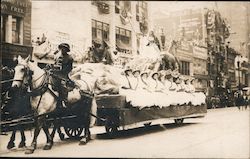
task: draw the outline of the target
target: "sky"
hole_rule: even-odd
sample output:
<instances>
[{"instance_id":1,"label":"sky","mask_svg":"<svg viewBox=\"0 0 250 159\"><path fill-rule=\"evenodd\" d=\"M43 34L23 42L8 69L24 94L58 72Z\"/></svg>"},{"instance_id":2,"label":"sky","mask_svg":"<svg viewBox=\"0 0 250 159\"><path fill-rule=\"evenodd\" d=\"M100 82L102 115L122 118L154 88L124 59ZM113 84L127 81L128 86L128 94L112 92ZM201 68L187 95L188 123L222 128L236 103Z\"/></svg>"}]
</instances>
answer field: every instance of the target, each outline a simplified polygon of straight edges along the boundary
<instances>
[{"instance_id":1,"label":"sky","mask_svg":"<svg viewBox=\"0 0 250 159\"><path fill-rule=\"evenodd\" d=\"M222 3L229 3L227 2L206 1L173 1L149 1L152 12L153 15L158 12L167 13L169 11L182 10L188 8L201 8L199 7L207 8L205 7L210 8L215 7L215 4Z\"/></svg>"}]
</instances>

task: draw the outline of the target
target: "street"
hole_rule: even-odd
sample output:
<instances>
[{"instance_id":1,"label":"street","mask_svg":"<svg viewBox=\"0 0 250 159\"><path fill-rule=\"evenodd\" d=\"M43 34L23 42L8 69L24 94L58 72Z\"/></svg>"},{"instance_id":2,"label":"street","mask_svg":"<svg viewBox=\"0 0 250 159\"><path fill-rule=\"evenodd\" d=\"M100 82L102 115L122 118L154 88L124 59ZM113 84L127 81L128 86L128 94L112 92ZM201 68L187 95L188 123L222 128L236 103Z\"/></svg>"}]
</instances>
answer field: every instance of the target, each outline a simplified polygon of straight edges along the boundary
<instances>
[{"instance_id":1,"label":"street","mask_svg":"<svg viewBox=\"0 0 250 159\"><path fill-rule=\"evenodd\" d=\"M209 109L206 117L198 119L185 119L183 125L177 126L172 121L168 121L167 124L153 126L146 128L140 128L119 132L117 138L108 138L103 127L97 127L91 128L92 136L93 139L86 145L78 146L79 142L77 141L66 139L62 142L59 138L57 133L55 137L55 142L52 150L46 151L42 149L45 144L45 136L43 131L41 131L38 141L38 148L32 155L24 155L24 149L14 148L11 150L7 150L6 146L11 135L6 136L2 135L0 137L1 144L0 151L0 157L85 157L110 157L129 158L133 157L140 158L190 158L249 158L249 107L245 110L240 110L236 107L228 107L230 108L213 109ZM32 138L30 131L26 131L27 146L30 146ZM20 133L18 133L16 137L17 139L15 143L17 147L20 141Z\"/></svg>"}]
</instances>

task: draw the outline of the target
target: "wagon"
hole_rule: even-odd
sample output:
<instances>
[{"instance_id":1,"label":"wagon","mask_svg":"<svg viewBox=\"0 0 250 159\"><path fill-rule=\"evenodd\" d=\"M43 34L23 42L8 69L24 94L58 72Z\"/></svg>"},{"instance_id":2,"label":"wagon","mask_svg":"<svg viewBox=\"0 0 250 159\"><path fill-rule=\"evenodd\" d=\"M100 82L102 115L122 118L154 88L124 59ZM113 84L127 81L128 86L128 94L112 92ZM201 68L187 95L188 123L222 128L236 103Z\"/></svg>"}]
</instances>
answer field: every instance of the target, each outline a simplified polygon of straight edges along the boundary
<instances>
[{"instance_id":1,"label":"wagon","mask_svg":"<svg viewBox=\"0 0 250 159\"><path fill-rule=\"evenodd\" d=\"M140 127L166 123L167 120L173 120L177 124L183 123L184 119L189 118L201 118L205 116L207 112L207 108L206 104L196 106L190 105L171 105L168 107L164 107L162 108L155 106L148 107L141 109L132 106L126 102L126 97L118 94L119 95L100 95L96 96L97 108L97 114L95 117L98 119L95 126L105 126L105 130L109 135L113 135L119 130L125 130ZM53 128L55 122L59 122L60 127L63 127L65 132L69 138L78 138L80 137L84 127L84 122L82 116L78 113L84 110L82 106L87 103L81 103L82 107L77 105L62 111L56 111L48 116L47 120L47 124L50 124ZM6 121L1 121L1 131L3 132L10 131L16 128L17 125L24 125L28 130L34 126L34 116L27 116L22 118ZM64 138L60 136L61 139Z\"/></svg>"},{"instance_id":2,"label":"wagon","mask_svg":"<svg viewBox=\"0 0 250 159\"><path fill-rule=\"evenodd\" d=\"M97 120L97 126L105 126L106 132L111 135L115 134L119 130L124 130L139 127L166 123L167 119L173 120L177 124L183 123L184 119L189 118L200 118L205 117L207 112L207 108L206 104L196 106L190 105L171 105L167 107L163 107L161 108L157 106L153 106L140 109L136 107L131 106L130 104L126 102L126 97L121 95L101 95L96 97L97 105L98 106L97 113L98 117L106 119L105 121Z\"/></svg>"}]
</instances>

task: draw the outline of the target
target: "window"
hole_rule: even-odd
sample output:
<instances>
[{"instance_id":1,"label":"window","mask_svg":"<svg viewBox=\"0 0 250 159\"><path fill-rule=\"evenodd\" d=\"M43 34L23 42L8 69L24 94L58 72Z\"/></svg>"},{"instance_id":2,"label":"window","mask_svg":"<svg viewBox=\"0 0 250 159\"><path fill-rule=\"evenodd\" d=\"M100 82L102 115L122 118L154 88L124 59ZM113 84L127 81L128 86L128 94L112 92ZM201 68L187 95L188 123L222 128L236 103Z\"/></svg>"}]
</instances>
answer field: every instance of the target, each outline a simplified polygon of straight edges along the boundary
<instances>
[{"instance_id":1,"label":"window","mask_svg":"<svg viewBox=\"0 0 250 159\"><path fill-rule=\"evenodd\" d=\"M136 19L138 22L141 21L142 17L147 17L147 2L143 1L138 1L136 5Z\"/></svg>"},{"instance_id":2,"label":"window","mask_svg":"<svg viewBox=\"0 0 250 159\"><path fill-rule=\"evenodd\" d=\"M129 1L122 1L122 2L118 0L119 1L115 1L115 12L116 14L120 14L120 13L123 9L129 12L131 12L131 2Z\"/></svg>"},{"instance_id":3,"label":"window","mask_svg":"<svg viewBox=\"0 0 250 159\"><path fill-rule=\"evenodd\" d=\"M115 13L118 14L120 13L120 1L115 1Z\"/></svg>"},{"instance_id":4,"label":"window","mask_svg":"<svg viewBox=\"0 0 250 159\"><path fill-rule=\"evenodd\" d=\"M109 41L109 24L104 23L99 21L93 20L92 21L92 37L93 39L97 39Z\"/></svg>"},{"instance_id":5,"label":"window","mask_svg":"<svg viewBox=\"0 0 250 159\"><path fill-rule=\"evenodd\" d=\"M183 75L190 75L190 63L185 61L181 61L180 69L180 73Z\"/></svg>"},{"instance_id":6,"label":"window","mask_svg":"<svg viewBox=\"0 0 250 159\"><path fill-rule=\"evenodd\" d=\"M132 31L128 30L118 27L116 27L116 43L118 47L119 50L123 52L131 51L131 32Z\"/></svg>"},{"instance_id":7,"label":"window","mask_svg":"<svg viewBox=\"0 0 250 159\"><path fill-rule=\"evenodd\" d=\"M17 17L12 17L12 43L20 43L20 23L21 19Z\"/></svg>"},{"instance_id":8,"label":"window","mask_svg":"<svg viewBox=\"0 0 250 159\"><path fill-rule=\"evenodd\" d=\"M7 16L5 15L1 15L1 42L5 42L6 40L5 35L6 37L6 26Z\"/></svg>"}]
</instances>

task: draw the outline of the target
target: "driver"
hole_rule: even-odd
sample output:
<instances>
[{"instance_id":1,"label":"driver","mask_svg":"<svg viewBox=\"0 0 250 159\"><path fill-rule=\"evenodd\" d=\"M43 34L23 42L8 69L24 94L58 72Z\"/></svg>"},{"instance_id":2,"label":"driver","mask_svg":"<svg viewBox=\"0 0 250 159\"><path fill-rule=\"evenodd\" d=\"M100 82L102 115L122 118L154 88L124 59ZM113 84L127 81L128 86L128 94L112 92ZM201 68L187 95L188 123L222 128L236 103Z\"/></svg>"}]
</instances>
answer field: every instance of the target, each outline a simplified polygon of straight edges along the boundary
<instances>
[{"instance_id":1,"label":"driver","mask_svg":"<svg viewBox=\"0 0 250 159\"><path fill-rule=\"evenodd\" d=\"M61 43L58 47L58 50L57 54L59 53L60 56L55 59L55 61L53 73L55 74L56 78L56 86L58 90L59 96L59 103L61 103L60 106L66 107L67 103L68 103L67 99L68 95L68 91L66 88L66 84L69 84L69 82L73 82L69 79L68 75L69 73L72 69L73 63L73 58L67 53L70 52L70 48L69 44L65 43Z\"/></svg>"}]
</instances>

